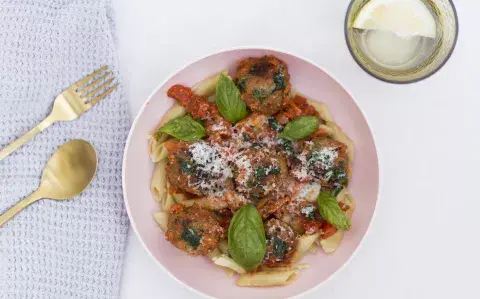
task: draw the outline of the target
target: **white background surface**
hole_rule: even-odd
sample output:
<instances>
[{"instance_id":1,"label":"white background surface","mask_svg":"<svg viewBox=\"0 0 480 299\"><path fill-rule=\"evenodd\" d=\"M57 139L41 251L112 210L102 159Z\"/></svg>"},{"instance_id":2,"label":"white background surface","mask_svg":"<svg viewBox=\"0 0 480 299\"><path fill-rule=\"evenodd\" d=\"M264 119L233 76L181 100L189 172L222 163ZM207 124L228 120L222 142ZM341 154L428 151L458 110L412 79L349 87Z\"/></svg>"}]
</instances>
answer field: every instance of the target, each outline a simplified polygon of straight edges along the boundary
<instances>
[{"instance_id":1,"label":"white background surface","mask_svg":"<svg viewBox=\"0 0 480 299\"><path fill-rule=\"evenodd\" d=\"M305 298L402 298L479 298L478 288L480 207L478 194L480 159L480 91L480 48L479 21L480 2L472 0L455 0L460 20L460 36L454 56L441 71L426 81L404 86L387 84L372 78L358 67L349 54L344 40L343 23L349 0L334 0L268 1L264 0L222 1L203 1L116 0L119 58L132 118L154 88L173 72L193 60L222 49L238 46L263 46L281 49L310 59L333 73L352 93L370 121L380 154L381 180L380 202L368 236L355 257L341 273ZM200 298L173 280L151 260L134 234L130 232L122 283L121 299L180 298ZM191 269L201 275L201 269Z\"/></svg>"}]
</instances>

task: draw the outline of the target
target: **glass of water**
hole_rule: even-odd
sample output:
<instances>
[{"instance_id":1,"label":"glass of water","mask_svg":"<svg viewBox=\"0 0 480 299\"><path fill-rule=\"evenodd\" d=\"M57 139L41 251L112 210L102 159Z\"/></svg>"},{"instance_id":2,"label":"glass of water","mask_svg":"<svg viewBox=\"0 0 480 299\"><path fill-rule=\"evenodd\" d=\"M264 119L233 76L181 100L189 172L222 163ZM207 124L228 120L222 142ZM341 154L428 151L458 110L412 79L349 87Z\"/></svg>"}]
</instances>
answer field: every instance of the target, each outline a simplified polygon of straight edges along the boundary
<instances>
[{"instance_id":1,"label":"glass of water","mask_svg":"<svg viewBox=\"0 0 480 299\"><path fill-rule=\"evenodd\" d=\"M367 72L378 79L392 83L411 83L427 78L436 72L447 62L455 47L458 35L458 20L454 4L449 0L353 0L349 6L345 22L345 34L348 47L355 61ZM377 29L374 18L379 19L379 22L388 23L385 28L410 28L407 26L402 26L403 16L392 11L387 11L387 7L405 7L409 5L414 15L427 15L425 30L431 33L406 35L401 32L391 32L383 28ZM364 26L357 26L360 22Z\"/></svg>"}]
</instances>

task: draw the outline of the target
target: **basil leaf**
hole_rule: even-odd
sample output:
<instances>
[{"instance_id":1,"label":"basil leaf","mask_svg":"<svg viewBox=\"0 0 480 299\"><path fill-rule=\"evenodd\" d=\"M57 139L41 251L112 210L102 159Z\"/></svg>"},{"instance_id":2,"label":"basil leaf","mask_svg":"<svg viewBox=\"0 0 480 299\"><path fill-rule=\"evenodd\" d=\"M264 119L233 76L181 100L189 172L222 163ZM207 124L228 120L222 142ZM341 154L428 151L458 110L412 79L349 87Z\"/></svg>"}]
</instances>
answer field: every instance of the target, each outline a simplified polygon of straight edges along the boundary
<instances>
[{"instance_id":1,"label":"basil leaf","mask_svg":"<svg viewBox=\"0 0 480 299\"><path fill-rule=\"evenodd\" d=\"M216 87L216 104L222 116L233 124L241 120L247 116L247 111L246 104L240 98L240 92L235 84L227 75L221 74L218 83Z\"/></svg>"},{"instance_id":2,"label":"basil leaf","mask_svg":"<svg viewBox=\"0 0 480 299\"><path fill-rule=\"evenodd\" d=\"M291 141L301 139L307 137L316 130L317 130L319 126L319 122L317 118L313 116L303 116L295 119L287 124L284 129L279 135L280 137Z\"/></svg>"},{"instance_id":3,"label":"basil leaf","mask_svg":"<svg viewBox=\"0 0 480 299\"><path fill-rule=\"evenodd\" d=\"M180 117L171 120L157 131L162 132L184 141L197 141L204 137L206 134L204 127L198 122L192 119L192 117L188 115Z\"/></svg>"},{"instance_id":4,"label":"basil leaf","mask_svg":"<svg viewBox=\"0 0 480 299\"><path fill-rule=\"evenodd\" d=\"M319 207L319 211L322 218L338 229L343 230L349 230L351 225L350 221L347 217L344 212L340 207L335 197L331 193L322 191L317 198L317 202Z\"/></svg>"},{"instance_id":5,"label":"basil leaf","mask_svg":"<svg viewBox=\"0 0 480 299\"><path fill-rule=\"evenodd\" d=\"M230 223L228 234L228 247L233 259L247 270L250 271L256 269L262 261L266 252L266 240L263 222L256 208L251 205L244 205L235 213Z\"/></svg>"}]
</instances>

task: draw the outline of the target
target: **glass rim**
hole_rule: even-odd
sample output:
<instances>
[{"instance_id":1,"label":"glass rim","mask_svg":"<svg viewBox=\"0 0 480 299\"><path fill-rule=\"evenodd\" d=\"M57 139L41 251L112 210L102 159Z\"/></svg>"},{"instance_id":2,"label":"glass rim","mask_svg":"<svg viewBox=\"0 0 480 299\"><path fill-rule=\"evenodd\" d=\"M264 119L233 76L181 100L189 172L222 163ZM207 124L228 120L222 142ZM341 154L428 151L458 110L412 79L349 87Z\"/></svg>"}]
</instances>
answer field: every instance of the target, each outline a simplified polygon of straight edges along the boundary
<instances>
[{"instance_id":1,"label":"glass rim","mask_svg":"<svg viewBox=\"0 0 480 299\"><path fill-rule=\"evenodd\" d=\"M450 59L453 54L455 48L457 44L459 33L459 27L458 16L456 8L452 0L447 0L450 4L452 8L456 26L455 35L452 47L442 63L433 70L425 75L421 77L415 79L404 81L397 81L385 78L375 74L369 70L362 64L354 53L352 46L348 37L348 24L349 16L351 12L353 4L359 0L351 0L346 13L344 24L344 34L348 50L355 61L366 73L375 78L379 80L387 83L396 84L410 84L418 82L426 79L432 76L438 72Z\"/></svg>"}]
</instances>

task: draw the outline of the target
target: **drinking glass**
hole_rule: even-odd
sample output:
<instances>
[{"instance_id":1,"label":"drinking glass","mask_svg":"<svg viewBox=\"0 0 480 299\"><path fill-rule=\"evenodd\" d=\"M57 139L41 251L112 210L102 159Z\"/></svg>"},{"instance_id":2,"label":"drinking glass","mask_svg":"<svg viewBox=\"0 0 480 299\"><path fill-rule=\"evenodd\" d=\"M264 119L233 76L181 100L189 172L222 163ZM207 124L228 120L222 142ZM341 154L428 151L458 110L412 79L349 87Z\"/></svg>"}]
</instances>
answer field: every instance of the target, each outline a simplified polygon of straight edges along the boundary
<instances>
[{"instance_id":1,"label":"drinking glass","mask_svg":"<svg viewBox=\"0 0 480 299\"><path fill-rule=\"evenodd\" d=\"M348 47L353 57L360 67L375 78L392 83L412 83L426 78L437 72L448 60L452 54L455 47L458 35L458 17L453 3L449 0L421 0L428 8L435 20L437 30L435 39L428 38L416 37L415 41L416 43L412 49L408 59L397 65L389 65L374 56L375 51L372 44L368 45L368 37L369 31L363 31L352 27L357 16L362 9L371 0L354 0L350 3L345 20L345 36ZM394 51L398 49L390 49Z\"/></svg>"}]
</instances>

